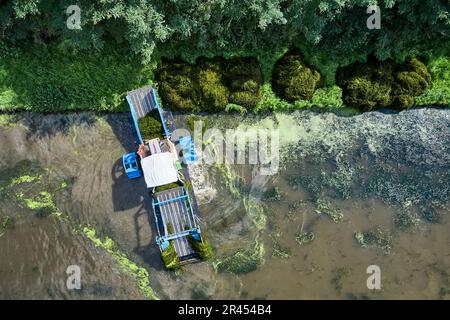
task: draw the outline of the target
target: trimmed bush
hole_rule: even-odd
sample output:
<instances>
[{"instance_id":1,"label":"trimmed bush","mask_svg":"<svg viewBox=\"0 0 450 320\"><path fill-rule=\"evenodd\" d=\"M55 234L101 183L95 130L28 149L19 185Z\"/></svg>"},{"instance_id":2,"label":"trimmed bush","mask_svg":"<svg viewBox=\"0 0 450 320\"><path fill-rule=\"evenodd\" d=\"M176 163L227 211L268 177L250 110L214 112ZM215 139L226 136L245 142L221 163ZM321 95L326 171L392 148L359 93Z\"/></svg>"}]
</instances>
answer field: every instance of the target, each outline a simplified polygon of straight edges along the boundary
<instances>
[{"instance_id":1,"label":"trimmed bush","mask_svg":"<svg viewBox=\"0 0 450 320\"><path fill-rule=\"evenodd\" d=\"M343 91L343 99L346 105L368 111L375 109L388 107L399 110L409 108L414 105L414 97L424 93L431 83L431 77L425 65L416 59L412 59L399 66L391 61L381 62L372 59L366 64L356 63L346 67L338 69L337 78L337 82Z\"/></svg>"},{"instance_id":2,"label":"trimmed bush","mask_svg":"<svg viewBox=\"0 0 450 320\"><path fill-rule=\"evenodd\" d=\"M143 117L138 120L138 124L143 140L150 140L156 138L164 139L163 133L163 129L160 117L157 111L153 110Z\"/></svg>"},{"instance_id":3,"label":"trimmed bush","mask_svg":"<svg viewBox=\"0 0 450 320\"><path fill-rule=\"evenodd\" d=\"M313 97L315 90L321 86L323 81L319 72L305 64L300 54L296 51L292 51L285 54L281 59L276 62L273 73L272 84L273 89L276 94L283 99L289 102L293 102L299 100L309 100Z\"/></svg>"}]
</instances>

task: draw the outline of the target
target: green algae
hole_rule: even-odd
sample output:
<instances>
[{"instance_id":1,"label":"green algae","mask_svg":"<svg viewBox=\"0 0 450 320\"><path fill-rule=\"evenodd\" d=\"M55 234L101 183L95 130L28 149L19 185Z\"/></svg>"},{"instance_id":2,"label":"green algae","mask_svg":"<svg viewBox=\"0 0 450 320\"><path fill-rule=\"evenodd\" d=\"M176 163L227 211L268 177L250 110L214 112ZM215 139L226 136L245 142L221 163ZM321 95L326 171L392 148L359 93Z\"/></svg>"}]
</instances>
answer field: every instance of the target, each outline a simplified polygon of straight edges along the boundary
<instances>
[{"instance_id":1,"label":"green algae","mask_svg":"<svg viewBox=\"0 0 450 320\"><path fill-rule=\"evenodd\" d=\"M235 171L233 171L229 165L225 163L221 163L223 164L215 164L214 166L220 173L224 179L225 184L226 186L234 197L239 198L241 197L240 189L237 187L242 180L243 180L242 177L238 176Z\"/></svg>"},{"instance_id":2,"label":"green algae","mask_svg":"<svg viewBox=\"0 0 450 320\"><path fill-rule=\"evenodd\" d=\"M224 255L213 262L213 266L216 271L233 273L238 274L246 273L254 271L265 262L264 255L265 251L264 244L260 239L260 233L264 230L266 223L266 217L264 213L264 207L259 202L252 198L246 199L244 198L243 200L247 215L254 226L257 232L255 240L247 246L236 250L230 254Z\"/></svg>"},{"instance_id":3,"label":"green algae","mask_svg":"<svg viewBox=\"0 0 450 320\"><path fill-rule=\"evenodd\" d=\"M217 259L213 264L214 269L221 272L228 272L238 274L248 273L256 270L260 265L264 263L264 254L265 252L263 243L258 239L256 239L253 244L245 248L238 249L232 254L221 259Z\"/></svg>"},{"instance_id":4,"label":"green algae","mask_svg":"<svg viewBox=\"0 0 450 320\"><path fill-rule=\"evenodd\" d=\"M356 232L354 236L359 245L363 248L375 248L379 249L382 253L387 255L391 252L393 244L393 238L388 232L384 231L380 228L377 228L360 232Z\"/></svg>"},{"instance_id":5,"label":"green algae","mask_svg":"<svg viewBox=\"0 0 450 320\"><path fill-rule=\"evenodd\" d=\"M16 115L10 114L0 114L0 127L6 127L6 128L10 127L14 127L20 125L18 121L18 117Z\"/></svg>"},{"instance_id":6,"label":"green algae","mask_svg":"<svg viewBox=\"0 0 450 320\"><path fill-rule=\"evenodd\" d=\"M275 235L277 236L271 236L272 241L273 245L272 252L272 256L281 258L282 259L288 259L292 256L292 251L289 247L284 245L280 243L279 239L279 235Z\"/></svg>"},{"instance_id":7,"label":"green algae","mask_svg":"<svg viewBox=\"0 0 450 320\"><path fill-rule=\"evenodd\" d=\"M36 182L40 180L40 174L42 171L42 169L37 162L33 161L23 160L25 161L19 161L14 167L3 170L0 174L0 191L7 189L11 189L16 186L21 185L24 184Z\"/></svg>"},{"instance_id":8,"label":"green algae","mask_svg":"<svg viewBox=\"0 0 450 320\"><path fill-rule=\"evenodd\" d=\"M97 236L96 231L93 227L89 226L82 228L85 235L93 242L95 246L99 247L106 251L111 257L113 257L118 264L123 270L129 274L134 277L137 282L138 287L143 295L153 300L159 300L159 299L153 290L150 285L149 275L148 271L144 268L139 266L128 258L124 253L117 249L116 245L112 239L108 237L101 238Z\"/></svg>"},{"instance_id":9,"label":"green algae","mask_svg":"<svg viewBox=\"0 0 450 320\"><path fill-rule=\"evenodd\" d=\"M294 190L306 191L309 199L320 199L316 204L318 211L336 223L343 221L346 213L334 207L334 199L379 199L388 205L400 206L409 200L414 205L430 207L429 203L437 204L448 203L448 196L450 189L450 176L444 162L447 156L441 152L445 150L445 145L438 144L432 129L429 129L419 111L412 110L400 115L388 115L381 113L365 114L351 119L333 114L320 114L308 111L272 115L262 119L255 117L247 120L236 115L235 120L239 129L257 129L261 128L278 129L280 138L280 169L289 172L285 176L288 183ZM364 247L373 247L384 252L391 252L393 237L382 237L376 240L376 232L358 232L360 245ZM438 219L437 211L423 209L419 218L434 221ZM288 210L287 216L291 221L295 218L300 209ZM439 136L445 135L445 125L438 128ZM271 219L266 212L269 229L272 224ZM424 151L434 149L432 154ZM243 251L248 247L244 247L239 250ZM431 143L437 144L435 148Z\"/></svg>"},{"instance_id":10,"label":"green algae","mask_svg":"<svg viewBox=\"0 0 450 320\"><path fill-rule=\"evenodd\" d=\"M31 210L39 217L52 217L58 219L68 225L71 230L73 235L85 234L95 245L103 248L107 253L113 257L122 268L136 279L138 288L147 297L151 299L158 299L150 286L149 278L147 270L138 266L117 249L113 240L108 237L101 239L96 236L95 230L91 227L84 227L76 224L69 216L62 213L59 209L56 202L56 197L62 197L70 191L69 188L72 183L71 178L59 179L53 175L51 171L44 168L37 162L25 160L19 162L13 167L0 172L0 187L1 195L7 197L7 199L16 204L17 208L14 213L15 217L8 217L0 219L0 236L13 227L18 217L25 217L28 215L19 215L19 209Z\"/></svg>"},{"instance_id":11,"label":"green algae","mask_svg":"<svg viewBox=\"0 0 450 320\"><path fill-rule=\"evenodd\" d=\"M10 186L13 186L24 183L32 183L40 180L40 176L23 175L23 176L16 177L12 178L10 182Z\"/></svg>"},{"instance_id":12,"label":"green algae","mask_svg":"<svg viewBox=\"0 0 450 320\"><path fill-rule=\"evenodd\" d=\"M60 215L61 213L56 206L54 196L57 192L63 190L54 180L51 176L51 172L48 172L35 161L24 160L19 162L12 168L5 170L0 173L0 189L2 196L8 198L20 208L26 209L35 212L38 217L42 217L50 215Z\"/></svg>"},{"instance_id":13,"label":"green algae","mask_svg":"<svg viewBox=\"0 0 450 320\"><path fill-rule=\"evenodd\" d=\"M242 202L244 208L238 218L243 220L240 222L245 226L242 233L250 237L249 241L240 240L239 242L246 242L245 245L240 244L240 248L222 254L213 261L213 266L216 271L235 273L244 273L256 270L258 266L264 264L264 243L260 240L261 234L264 230L266 225L266 218L263 206L260 201L261 195L258 191L262 189L252 185L250 188L244 188L244 178L238 175L229 164L225 163L213 164L213 166L221 176L225 187L234 198ZM217 152L216 147L211 143L213 152ZM247 217L249 221L245 221ZM234 125L237 122L233 121Z\"/></svg>"},{"instance_id":14,"label":"green algae","mask_svg":"<svg viewBox=\"0 0 450 320\"><path fill-rule=\"evenodd\" d=\"M249 198L244 198L243 200L244 206L246 210L247 215L255 226L257 232L263 231L265 229L266 223L266 219L264 207L257 199L252 199L251 197Z\"/></svg>"}]
</instances>

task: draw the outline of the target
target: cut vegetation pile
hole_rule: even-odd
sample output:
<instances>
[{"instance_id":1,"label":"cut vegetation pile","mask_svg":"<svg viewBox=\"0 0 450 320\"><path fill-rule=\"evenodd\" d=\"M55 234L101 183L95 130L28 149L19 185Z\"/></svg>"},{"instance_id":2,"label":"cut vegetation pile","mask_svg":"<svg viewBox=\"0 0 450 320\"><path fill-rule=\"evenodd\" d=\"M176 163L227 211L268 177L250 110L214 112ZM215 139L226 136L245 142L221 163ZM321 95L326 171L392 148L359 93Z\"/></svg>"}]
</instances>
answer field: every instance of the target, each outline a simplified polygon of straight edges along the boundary
<instances>
[{"instance_id":1,"label":"cut vegetation pile","mask_svg":"<svg viewBox=\"0 0 450 320\"><path fill-rule=\"evenodd\" d=\"M139 119L138 120L138 124L143 140L150 140L156 138L164 139L163 132L163 128L159 114L157 110L152 110L145 116Z\"/></svg>"},{"instance_id":2,"label":"cut vegetation pile","mask_svg":"<svg viewBox=\"0 0 450 320\"><path fill-rule=\"evenodd\" d=\"M208 260L212 258L212 250L211 246L208 241L205 240L201 241L196 240L192 235L188 235L188 240L190 244L196 253L199 255L200 259L204 260Z\"/></svg>"},{"instance_id":3,"label":"cut vegetation pile","mask_svg":"<svg viewBox=\"0 0 450 320\"><path fill-rule=\"evenodd\" d=\"M379 108L392 108L398 110L412 107L415 102L415 97L423 94L431 84L431 77L425 65L417 59L412 59L400 65L389 61L385 62L380 62L375 60L371 60L367 63L355 63L344 68L339 69L337 75L337 83L343 90L343 101L349 106L358 108L364 111L368 111Z\"/></svg>"},{"instance_id":4,"label":"cut vegetation pile","mask_svg":"<svg viewBox=\"0 0 450 320\"><path fill-rule=\"evenodd\" d=\"M241 58L227 59L219 58L209 59L201 57L197 59L196 64L192 65L185 62L163 59L161 64L156 73L160 96L167 107L181 111L197 112L201 111L218 112L225 110L227 104L238 104L248 109L254 108L261 99L262 74L258 62L255 58Z\"/></svg>"},{"instance_id":5,"label":"cut vegetation pile","mask_svg":"<svg viewBox=\"0 0 450 320\"><path fill-rule=\"evenodd\" d=\"M173 240L171 240L169 246L164 250L162 252L161 256L165 267L170 270L179 270L181 267L180 263L179 258L175 250Z\"/></svg>"},{"instance_id":6,"label":"cut vegetation pile","mask_svg":"<svg viewBox=\"0 0 450 320\"><path fill-rule=\"evenodd\" d=\"M300 100L309 100L313 97L315 90L323 85L323 80L319 72L305 64L302 57L298 51L294 50L285 54L281 59L276 62L273 73L272 86L275 93L283 99L289 102L294 102Z\"/></svg>"}]
</instances>

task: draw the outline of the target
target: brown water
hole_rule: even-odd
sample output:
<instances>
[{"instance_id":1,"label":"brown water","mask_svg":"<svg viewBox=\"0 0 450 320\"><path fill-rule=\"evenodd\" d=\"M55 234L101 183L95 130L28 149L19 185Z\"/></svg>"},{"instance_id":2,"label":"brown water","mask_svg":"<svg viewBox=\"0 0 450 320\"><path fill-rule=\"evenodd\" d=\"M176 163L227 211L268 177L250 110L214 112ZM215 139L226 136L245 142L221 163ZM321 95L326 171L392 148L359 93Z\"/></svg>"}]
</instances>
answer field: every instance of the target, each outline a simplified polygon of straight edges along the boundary
<instances>
[{"instance_id":1,"label":"brown water","mask_svg":"<svg viewBox=\"0 0 450 320\"><path fill-rule=\"evenodd\" d=\"M46 170L49 181L71 180L68 190L55 196L57 207L69 217L70 223L52 216L40 217L12 202L9 196L0 197L0 217L12 216L17 223L0 237L0 298L55 298L66 299L143 298L134 281L104 249L96 247L82 234L73 231L73 225L91 225L101 234L112 238L130 259L149 270L151 285L160 298L181 299L206 298L329 299L450 298L445 292L450 286L450 233L448 183L438 181L437 177L448 178L448 149L442 149L450 139L449 111L433 110L423 116L429 131L448 130L438 135L442 144L424 139L415 144L409 130L414 130L426 136L422 127L405 129L409 124L385 121L376 135L369 130L375 123L371 115L364 118L344 118L326 115L316 115L293 122L289 116L278 119L283 124L282 141L282 168L276 175L265 180L262 187L268 190L275 186L282 195L281 200L257 202L264 210L265 223L256 223L245 204L255 170L248 166L232 166L231 171L244 178L234 186L241 190L241 197L233 196L222 172L216 168L202 168L203 180L196 187L209 187L205 192L216 191L205 197L199 196L202 225L215 250L219 262L239 248L248 247L257 239L264 252L256 270L239 274L215 270L212 263L194 264L177 274L164 271L154 239L153 222L143 181L129 181L124 175L121 165L121 155L135 148L135 139L127 115L94 116L90 113L46 116L20 114L14 125L0 125L0 179L22 159L35 160ZM440 203L433 207L440 219L437 224L421 219L417 226L402 231L395 227L393 219L399 209L392 196L379 187L377 192L362 192L368 186L358 185L362 181L355 178L350 197L339 197L331 186L314 193L306 183L294 185L288 180L294 175L328 176L343 162L335 154L343 155L346 165L367 180L376 179L372 174L383 166L387 175L400 161L368 150L390 150L383 138L396 140L396 148L402 145L400 171L412 168L431 175L426 201L418 194L409 210L417 210L427 202ZM393 248L387 256L375 248L362 248L355 240L353 233L377 227L393 234ZM317 196L325 197L344 214L344 220L336 224L326 216L315 213ZM65 269L72 264L80 265L82 272L82 290L67 290ZM366 287L366 268L373 264L381 267L382 289L373 291ZM295 239L299 230L313 231L316 238L309 244L300 246ZM282 258L273 254L275 241L289 252L288 257ZM288 216L289 204L303 200L301 209ZM409 114L386 115L386 119L409 119ZM422 150L424 160L409 157L416 150ZM405 179L399 174L399 185L409 185L411 178ZM322 162L304 161L330 154ZM224 119L212 119L219 127L228 121ZM415 167L415 163L429 162L428 166ZM290 131L299 132L296 137L284 133ZM178 117L178 122L183 123L184 117ZM257 119L265 124L267 119Z\"/></svg>"}]
</instances>

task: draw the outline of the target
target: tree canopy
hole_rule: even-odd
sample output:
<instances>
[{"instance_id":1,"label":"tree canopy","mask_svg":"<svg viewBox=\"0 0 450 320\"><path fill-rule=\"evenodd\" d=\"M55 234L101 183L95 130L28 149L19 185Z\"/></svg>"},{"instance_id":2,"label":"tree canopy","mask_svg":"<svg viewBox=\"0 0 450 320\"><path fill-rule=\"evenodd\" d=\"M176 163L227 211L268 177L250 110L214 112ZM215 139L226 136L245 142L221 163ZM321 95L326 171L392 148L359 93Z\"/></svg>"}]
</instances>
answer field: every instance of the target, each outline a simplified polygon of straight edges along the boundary
<instances>
[{"instance_id":1,"label":"tree canopy","mask_svg":"<svg viewBox=\"0 0 450 320\"><path fill-rule=\"evenodd\" d=\"M121 45L129 47L130 51L141 56L144 63L150 61L155 53L177 55L183 50L194 56L207 52L222 55L281 47L293 44L311 53L311 60L323 58L336 61L340 65L353 61L362 60L370 53L381 60L392 59L403 61L406 57L432 50L444 49L449 46L450 32L450 0L328 0L122 0L78 0L77 5L81 8L80 30L72 30L66 27L67 8L74 3L70 0L0 0L0 38L12 42L27 40L38 42L65 42L81 48L100 48L111 38ZM366 12L368 4L378 4L381 9L381 30L369 30L365 24L369 16Z\"/></svg>"}]
</instances>

